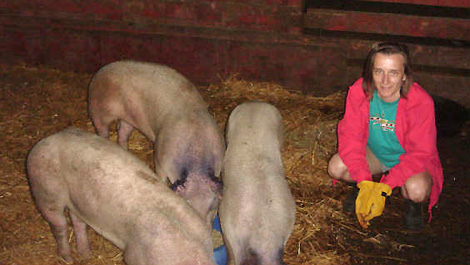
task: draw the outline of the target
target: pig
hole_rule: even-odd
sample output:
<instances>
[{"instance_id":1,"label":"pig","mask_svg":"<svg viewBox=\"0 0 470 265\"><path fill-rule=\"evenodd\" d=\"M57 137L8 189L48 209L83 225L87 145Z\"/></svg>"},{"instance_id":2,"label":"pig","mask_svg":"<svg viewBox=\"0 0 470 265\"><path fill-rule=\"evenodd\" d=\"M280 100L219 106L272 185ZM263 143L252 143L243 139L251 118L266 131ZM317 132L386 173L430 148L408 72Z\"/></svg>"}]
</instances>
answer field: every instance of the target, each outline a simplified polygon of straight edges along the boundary
<instances>
[{"instance_id":1,"label":"pig","mask_svg":"<svg viewBox=\"0 0 470 265\"><path fill-rule=\"evenodd\" d=\"M124 261L130 265L146 265L150 264L161 265L214 265L211 233L206 228L205 222L199 215L183 198L172 191L165 182L161 181L145 163L118 145L93 133L74 128L68 128L38 142L28 154L26 165L31 192L38 209L47 221L56 240L59 256L67 262L72 262L71 250L68 241L68 230L65 209L68 209L76 238L77 250L81 256L89 257L90 251L86 231L87 224L123 251Z\"/></svg>"},{"instance_id":2,"label":"pig","mask_svg":"<svg viewBox=\"0 0 470 265\"><path fill-rule=\"evenodd\" d=\"M109 126L112 121L119 120L118 129L118 143L127 149L128 139L134 127L154 143L154 162L157 175L162 178L171 182L175 191L186 199L206 221L209 229L221 197L222 187L220 176L225 146L222 132L209 112L207 105L193 84L181 74L167 66L155 63L131 61L117 61L101 68L93 77L89 85L88 103L90 116L99 135L109 137Z\"/></svg>"},{"instance_id":3,"label":"pig","mask_svg":"<svg viewBox=\"0 0 470 265\"><path fill-rule=\"evenodd\" d=\"M227 147L224 160L222 176L224 184L223 196L219 208L219 214L224 240L227 250L229 264L248 264L275 265L284 264L283 259L284 248L293 228L295 220L295 202L292 195L285 177L281 154L281 150L283 142L283 126L281 114L273 105L263 102L252 101L244 103L236 107L231 113L228 120L226 130L226 139Z\"/></svg>"}]
</instances>

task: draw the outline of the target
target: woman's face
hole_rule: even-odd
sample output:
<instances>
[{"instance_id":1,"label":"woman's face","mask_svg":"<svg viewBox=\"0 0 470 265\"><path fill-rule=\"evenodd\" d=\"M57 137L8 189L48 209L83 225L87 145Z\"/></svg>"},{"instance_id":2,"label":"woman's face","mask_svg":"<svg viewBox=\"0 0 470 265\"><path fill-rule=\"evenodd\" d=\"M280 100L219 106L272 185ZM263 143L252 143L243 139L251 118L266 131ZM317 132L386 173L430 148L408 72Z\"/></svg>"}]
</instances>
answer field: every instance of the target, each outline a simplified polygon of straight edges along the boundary
<instances>
[{"instance_id":1,"label":"woman's face","mask_svg":"<svg viewBox=\"0 0 470 265\"><path fill-rule=\"evenodd\" d=\"M377 53L374 60L373 75L373 80L379 97L386 102L394 102L400 98L400 91L402 84L406 78L406 76L404 73L404 57L400 54L393 54L389 55L381 53Z\"/></svg>"}]
</instances>

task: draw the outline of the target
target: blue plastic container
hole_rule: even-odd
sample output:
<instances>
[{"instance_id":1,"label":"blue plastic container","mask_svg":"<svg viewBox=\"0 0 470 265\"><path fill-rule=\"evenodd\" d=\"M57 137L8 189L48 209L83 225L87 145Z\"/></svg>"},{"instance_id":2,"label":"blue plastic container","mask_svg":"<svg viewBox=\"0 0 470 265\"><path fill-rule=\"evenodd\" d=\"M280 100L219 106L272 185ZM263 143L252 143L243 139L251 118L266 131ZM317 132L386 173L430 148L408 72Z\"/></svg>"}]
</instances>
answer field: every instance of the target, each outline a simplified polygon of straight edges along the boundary
<instances>
[{"instance_id":1,"label":"blue plastic container","mask_svg":"<svg viewBox=\"0 0 470 265\"><path fill-rule=\"evenodd\" d=\"M213 253L215 263L216 261L217 265L226 265L227 261L227 254L226 250L225 245L223 245L213 250L215 251ZM214 220L212 227L214 229L217 231L221 232L221 228L220 221L218 214L217 214Z\"/></svg>"}]
</instances>

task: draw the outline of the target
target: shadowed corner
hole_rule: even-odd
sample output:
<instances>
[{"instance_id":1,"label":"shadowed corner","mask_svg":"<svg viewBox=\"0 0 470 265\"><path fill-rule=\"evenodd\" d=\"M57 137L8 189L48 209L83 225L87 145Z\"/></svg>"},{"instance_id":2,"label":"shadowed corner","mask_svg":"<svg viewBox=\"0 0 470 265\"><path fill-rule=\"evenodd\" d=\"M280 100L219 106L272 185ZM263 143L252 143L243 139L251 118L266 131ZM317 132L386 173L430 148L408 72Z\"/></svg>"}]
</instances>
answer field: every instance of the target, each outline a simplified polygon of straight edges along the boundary
<instances>
[{"instance_id":1,"label":"shadowed corner","mask_svg":"<svg viewBox=\"0 0 470 265\"><path fill-rule=\"evenodd\" d=\"M452 100L439 96L435 95L431 95L434 101L435 107L435 111L436 125L438 137L448 137L458 135L463 136L467 133L465 129L467 127L470 120L470 110L464 106Z\"/></svg>"}]
</instances>

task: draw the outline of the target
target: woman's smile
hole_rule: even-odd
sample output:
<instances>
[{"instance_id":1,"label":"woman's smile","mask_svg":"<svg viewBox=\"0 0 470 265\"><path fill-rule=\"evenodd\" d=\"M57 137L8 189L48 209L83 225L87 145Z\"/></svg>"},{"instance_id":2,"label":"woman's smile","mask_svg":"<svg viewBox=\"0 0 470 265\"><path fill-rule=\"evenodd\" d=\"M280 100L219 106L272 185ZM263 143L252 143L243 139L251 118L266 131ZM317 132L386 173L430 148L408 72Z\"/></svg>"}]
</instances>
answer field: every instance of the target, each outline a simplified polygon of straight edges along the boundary
<instances>
[{"instance_id":1,"label":"woman's smile","mask_svg":"<svg viewBox=\"0 0 470 265\"><path fill-rule=\"evenodd\" d=\"M404 73L404 57L400 54L393 54L389 55L381 53L378 53L376 56L374 61L373 76L374 83L376 87L378 95L381 99L387 102L392 102L398 100L400 96L400 92L403 82L406 78L406 75Z\"/></svg>"}]
</instances>

